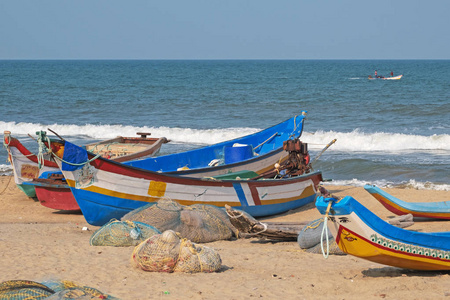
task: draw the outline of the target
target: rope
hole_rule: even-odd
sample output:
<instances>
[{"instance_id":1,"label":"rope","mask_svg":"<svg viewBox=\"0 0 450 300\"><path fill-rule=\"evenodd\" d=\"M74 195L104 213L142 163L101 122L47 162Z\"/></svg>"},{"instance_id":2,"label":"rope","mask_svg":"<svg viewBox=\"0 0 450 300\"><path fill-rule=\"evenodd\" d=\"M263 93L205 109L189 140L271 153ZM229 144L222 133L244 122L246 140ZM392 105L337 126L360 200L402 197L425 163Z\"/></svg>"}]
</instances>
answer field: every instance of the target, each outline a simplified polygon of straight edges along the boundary
<instances>
[{"instance_id":1,"label":"rope","mask_svg":"<svg viewBox=\"0 0 450 300\"><path fill-rule=\"evenodd\" d=\"M11 178L14 176L9 176L9 179L7 184L0 194L1 195L4 193L9 185L10 181L11 183Z\"/></svg>"},{"instance_id":2,"label":"rope","mask_svg":"<svg viewBox=\"0 0 450 300\"><path fill-rule=\"evenodd\" d=\"M235 216L236 215L229 215L231 214L227 211L226 210L227 215L231 218L235 218L236 219L244 215L243 211L240 211L240 214Z\"/></svg>"},{"instance_id":3,"label":"rope","mask_svg":"<svg viewBox=\"0 0 450 300\"><path fill-rule=\"evenodd\" d=\"M324 223L323 228L321 234L321 247L322 253L325 259L327 259L329 255L329 249L328 230L327 222L328 218L328 215L332 205L332 201L329 201L328 205L324 218ZM326 252L325 254L323 243L324 234L326 234Z\"/></svg>"},{"instance_id":4,"label":"rope","mask_svg":"<svg viewBox=\"0 0 450 300\"><path fill-rule=\"evenodd\" d=\"M38 162L38 166L40 170L44 167L45 162L43 150L46 150L46 154L48 154L52 153L51 149L47 148L42 140L42 136L40 134L37 141L39 146L39 151L37 157ZM48 145L50 146L50 140L46 135L45 137L47 140Z\"/></svg>"},{"instance_id":5,"label":"rope","mask_svg":"<svg viewBox=\"0 0 450 300\"><path fill-rule=\"evenodd\" d=\"M257 235L266 231L267 229L268 228L266 223L258 222L258 224L263 226L264 227L261 231L254 233L247 233L247 235ZM227 211L225 209L225 211L230 218L232 218L236 219L241 217L245 214L243 213L245 212L241 211L240 210L238 215L232 215ZM237 212L236 210L235 212Z\"/></svg>"},{"instance_id":6,"label":"rope","mask_svg":"<svg viewBox=\"0 0 450 300\"><path fill-rule=\"evenodd\" d=\"M295 132L300 124L303 124L304 121L306 116L306 112L304 111L302 111L302 115L303 117L301 121L297 126L296 121L296 117L297 119L298 115L295 115L294 120L294 128L292 132L289 137L290 138L295 137ZM299 134L298 136L299 138L303 130L303 126L302 128L302 130Z\"/></svg>"},{"instance_id":7,"label":"rope","mask_svg":"<svg viewBox=\"0 0 450 300\"><path fill-rule=\"evenodd\" d=\"M249 233L249 235L257 235L266 231L267 229L268 228L266 223L265 223L260 222L258 223L264 227L261 231L254 233Z\"/></svg>"},{"instance_id":8,"label":"rope","mask_svg":"<svg viewBox=\"0 0 450 300\"><path fill-rule=\"evenodd\" d=\"M74 163L66 161L61 158L54 153L53 152L51 148L52 147L48 148L42 140L42 139L44 135L47 140L47 142L50 147L50 140L41 130L38 135L38 140L37 140L39 147L38 161L39 163L39 169L41 169L41 160L44 161L43 150L46 150L46 153L51 155L55 158L64 163L74 166L83 166L92 162L99 158L101 155L101 151L105 148L111 147L110 146L115 143L111 143L107 144L102 148L101 148L97 154L91 159L81 163Z\"/></svg>"}]
</instances>

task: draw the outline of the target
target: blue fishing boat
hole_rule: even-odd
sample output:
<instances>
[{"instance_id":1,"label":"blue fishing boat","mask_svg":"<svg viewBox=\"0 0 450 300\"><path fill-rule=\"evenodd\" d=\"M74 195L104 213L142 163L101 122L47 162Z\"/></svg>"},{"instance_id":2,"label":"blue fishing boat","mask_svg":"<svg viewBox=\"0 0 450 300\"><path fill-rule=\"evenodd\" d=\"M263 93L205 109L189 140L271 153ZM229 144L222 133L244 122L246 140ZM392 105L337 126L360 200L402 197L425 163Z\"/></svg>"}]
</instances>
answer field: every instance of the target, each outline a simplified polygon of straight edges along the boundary
<instances>
[{"instance_id":1,"label":"blue fishing boat","mask_svg":"<svg viewBox=\"0 0 450 300\"><path fill-rule=\"evenodd\" d=\"M246 170L250 170L260 174L272 169L275 163L280 163L286 160L288 156L287 152L283 150L283 142L292 138L299 138L302 134L304 122L307 112L302 110L302 113L273 126L253 134L204 147L184 152L126 162L124 164L130 166L146 170L199 178L203 177L221 175L234 172Z\"/></svg>"},{"instance_id":2,"label":"blue fishing boat","mask_svg":"<svg viewBox=\"0 0 450 300\"><path fill-rule=\"evenodd\" d=\"M306 147L297 139L286 143L290 147L288 160L275 170L273 166L271 172L260 175L252 171L244 171L213 177L197 178L181 176L141 169L96 156L82 148L65 141L52 141L51 147L60 168L87 222L96 226L101 226L113 219L119 219L128 212L150 203L155 203L163 197L167 197L183 205L205 204L223 207L227 205L243 210L256 217L276 214L300 207L314 201L317 186L322 180L322 175L319 171L311 172L307 156Z\"/></svg>"},{"instance_id":3,"label":"blue fishing boat","mask_svg":"<svg viewBox=\"0 0 450 300\"><path fill-rule=\"evenodd\" d=\"M450 201L421 202L409 202L403 201L393 196L379 188L373 185L365 185L364 188L376 199L385 207L390 211L398 215L412 214L415 217L419 217L439 219L450 219Z\"/></svg>"},{"instance_id":4,"label":"blue fishing boat","mask_svg":"<svg viewBox=\"0 0 450 300\"><path fill-rule=\"evenodd\" d=\"M450 232L425 233L406 230L389 224L377 216L352 197L347 196L340 200L330 196L318 196L316 200L316 206L320 213L326 216L326 220L339 248L344 252L371 261L386 265L402 268L418 270L450 270Z\"/></svg>"}]
</instances>

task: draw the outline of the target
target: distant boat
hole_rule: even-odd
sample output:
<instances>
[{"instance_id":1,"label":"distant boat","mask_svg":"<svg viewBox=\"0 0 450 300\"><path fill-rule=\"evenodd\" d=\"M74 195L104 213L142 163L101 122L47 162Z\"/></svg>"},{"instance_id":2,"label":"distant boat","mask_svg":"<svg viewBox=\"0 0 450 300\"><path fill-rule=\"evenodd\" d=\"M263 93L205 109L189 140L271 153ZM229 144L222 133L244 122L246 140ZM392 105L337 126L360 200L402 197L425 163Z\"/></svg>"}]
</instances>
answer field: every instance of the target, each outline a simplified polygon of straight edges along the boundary
<instances>
[{"instance_id":1,"label":"distant boat","mask_svg":"<svg viewBox=\"0 0 450 300\"><path fill-rule=\"evenodd\" d=\"M399 80L404 76L402 75L387 77L380 76L374 77L371 75L369 75L368 79L371 80L379 79L386 80Z\"/></svg>"}]
</instances>

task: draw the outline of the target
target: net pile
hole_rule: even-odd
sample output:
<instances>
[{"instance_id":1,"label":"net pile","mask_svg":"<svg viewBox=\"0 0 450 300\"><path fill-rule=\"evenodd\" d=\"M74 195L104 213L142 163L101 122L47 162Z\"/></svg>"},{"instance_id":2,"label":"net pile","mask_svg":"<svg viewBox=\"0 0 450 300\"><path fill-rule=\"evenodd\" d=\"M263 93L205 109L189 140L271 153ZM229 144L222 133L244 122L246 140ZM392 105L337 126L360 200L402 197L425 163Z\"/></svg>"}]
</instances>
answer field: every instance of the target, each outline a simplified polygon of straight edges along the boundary
<instances>
[{"instance_id":1,"label":"net pile","mask_svg":"<svg viewBox=\"0 0 450 300\"><path fill-rule=\"evenodd\" d=\"M233 236L238 236L238 231L231 223L224 209L212 205L196 204L189 206L184 206L167 198L162 198L155 204L150 204L130 212L121 218L122 221L137 221L151 225L163 232L167 230L172 230L179 233L183 237L195 243L205 243L220 240L227 240Z\"/></svg>"},{"instance_id":2,"label":"net pile","mask_svg":"<svg viewBox=\"0 0 450 300\"><path fill-rule=\"evenodd\" d=\"M89 287L77 284L71 281L49 282L44 284L32 281L22 280L11 280L0 283L0 299L5 300L39 300L43 299L50 300L75 299L83 300L92 299L109 299L114 300L119 299L103 293L96 289Z\"/></svg>"},{"instance_id":3,"label":"net pile","mask_svg":"<svg viewBox=\"0 0 450 300\"><path fill-rule=\"evenodd\" d=\"M322 253L321 240L321 236L324 222L323 218L312 221L306 225L298 235L297 241L300 247L304 250L309 253ZM329 254L342 255L346 255L339 248L334 239L332 235L328 232L328 236L323 238L323 245L326 250L326 240L328 239L329 250Z\"/></svg>"},{"instance_id":4,"label":"net pile","mask_svg":"<svg viewBox=\"0 0 450 300\"><path fill-rule=\"evenodd\" d=\"M0 283L0 299L9 300L20 300L24 299L35 300L45 299L55 293L52 289L42 284L36 282L23 280L13 280Z\"/></svg>"},{"instance_id":5,"label":"net pile","mask_svg":"<svg viewBox=\"0 0 450 300\"><path fill-rule=\"evenodd\" d=\"M156 272L184 272L188 273L209 272L213 272L218 271L221 267L222 262L220 256L214 249L201 245L196 244L186 239L181 239L178 234L171 230L167 230L161 234L153 236L140 244L134 249L131 260L134 265L145 271Z\"/></svg>"},{"instance_id":6,"label":"net pile","mask_svg":"<svg viewBox=\"0 0 450 300\"><path fill-rule=\"evenodd\" d=\"M135 246L152 236L161 233L159 230L152 226L139 222L112 220L111 221L101 227L101 228L94 232L90 239L90 245L97 246L111 246L122 247Z\"/></svg>"}]
</instances>

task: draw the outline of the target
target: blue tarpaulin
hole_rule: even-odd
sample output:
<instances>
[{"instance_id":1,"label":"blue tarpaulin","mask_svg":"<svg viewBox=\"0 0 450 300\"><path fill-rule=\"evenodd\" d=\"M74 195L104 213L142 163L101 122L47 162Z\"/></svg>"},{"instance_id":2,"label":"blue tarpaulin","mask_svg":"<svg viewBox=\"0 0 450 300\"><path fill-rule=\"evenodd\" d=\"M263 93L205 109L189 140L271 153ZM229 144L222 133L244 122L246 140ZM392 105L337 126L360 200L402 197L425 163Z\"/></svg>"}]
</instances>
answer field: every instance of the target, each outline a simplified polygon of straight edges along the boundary
<instances>
[{"instance_id":1,"label":"blue tarpaulin","mask_svg":"<svg viewBox=\"0 0 450 300\"><path fill-rule=\"evenodd\" d=\"M84 163L88 161L88 157L87 152L86 150L76 145L69 142L65 141L65 145L64 149L63 160L67 162L75 164L79 164ZM67 171L73 171L79 169L83 167L83 165L73 165L63 162L62 165L62 170Z\"/></svg>"}]
</instances>

